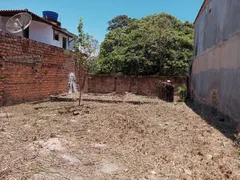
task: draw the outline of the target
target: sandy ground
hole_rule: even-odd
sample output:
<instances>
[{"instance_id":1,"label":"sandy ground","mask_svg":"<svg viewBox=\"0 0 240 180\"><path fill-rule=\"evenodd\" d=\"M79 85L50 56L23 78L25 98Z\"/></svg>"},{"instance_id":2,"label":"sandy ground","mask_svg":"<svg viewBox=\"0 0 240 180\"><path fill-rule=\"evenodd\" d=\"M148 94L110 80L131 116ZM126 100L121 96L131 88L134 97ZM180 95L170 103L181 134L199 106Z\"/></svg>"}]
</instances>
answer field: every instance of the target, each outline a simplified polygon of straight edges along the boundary
<instances>
[{"instance_id":1,"label":"sandy ground","mask_svg":"<svg viewBox=\"0 0 240 180\"><path fill-rule=\"evenodd\" d=\"M32 104L28 103L9 107L0 108L0 179L18 180L22 179L39 180L94 180L115 179L137 180L180 179L240 179L240 154L238 149L227 130L217 128L228 126L221 118L218 123L219 127L214 125L213 121L219 121L215 117L200 115L196 113L184 103L168 103L155 99L130 94L120 95L111 94L103 95L84 94L82 99L105 100L108 102L84 101L82 106L78 107L76 102L46 102L38 104ZM134 101L143 103L138 104Z\"/></svg>"}]
</instances>

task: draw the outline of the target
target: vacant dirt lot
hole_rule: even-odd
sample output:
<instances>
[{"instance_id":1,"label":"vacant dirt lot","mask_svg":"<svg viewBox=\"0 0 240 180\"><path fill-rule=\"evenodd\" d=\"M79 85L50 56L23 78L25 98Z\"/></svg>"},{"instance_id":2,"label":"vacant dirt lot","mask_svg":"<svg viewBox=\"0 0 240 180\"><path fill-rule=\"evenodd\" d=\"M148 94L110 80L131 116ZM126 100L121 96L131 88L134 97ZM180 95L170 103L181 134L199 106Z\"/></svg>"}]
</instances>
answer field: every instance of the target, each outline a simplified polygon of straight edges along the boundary
<instances>
[{"instance_id":1,"label":"vacant dirt lot","mask_svg":"<svg viewBox=\"0 0 240 180\"><path fill-rule=\"evenodd\" d=\"M59 180L94 180L115 179L138 180L157 179L240 179L240 163L238 150L231 138L232 134L227 129L219 131L219 127L229 127L224 120L216 117L206 116L202 113L201 117L184 103L168 103L158 100L129 94L121 95L97 95L87 94L83 96L84 100L82 107L77 107L77 102L48 102L37 104L23 104L0 109L0 179L8 179Z\"/></svg>"}]
</instances>

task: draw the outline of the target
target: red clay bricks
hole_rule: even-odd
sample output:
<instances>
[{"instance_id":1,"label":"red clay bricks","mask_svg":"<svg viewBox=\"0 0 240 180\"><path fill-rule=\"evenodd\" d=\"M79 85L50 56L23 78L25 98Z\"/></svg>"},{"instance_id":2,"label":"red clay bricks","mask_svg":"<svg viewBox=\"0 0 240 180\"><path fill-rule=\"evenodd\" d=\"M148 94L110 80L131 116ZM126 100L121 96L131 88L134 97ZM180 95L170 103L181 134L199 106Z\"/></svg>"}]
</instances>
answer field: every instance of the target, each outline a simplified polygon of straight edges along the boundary
<instances>
[{"instance_id":1,"label":"red clay bricks","mask_svg":"<svg viewBox=\"0 0 240 180\"><path fill-rule=\"evenodd\" d=\"M73 60L71 60L71 56L66 54L63 49L34 41L9 34L0 33L0 38L0 105L7 105L29 101L41 100L53 94L57 94L67 92L68 84L68 74L71 72L75 72L75 68Z\"/></svg>"}]
</instances>

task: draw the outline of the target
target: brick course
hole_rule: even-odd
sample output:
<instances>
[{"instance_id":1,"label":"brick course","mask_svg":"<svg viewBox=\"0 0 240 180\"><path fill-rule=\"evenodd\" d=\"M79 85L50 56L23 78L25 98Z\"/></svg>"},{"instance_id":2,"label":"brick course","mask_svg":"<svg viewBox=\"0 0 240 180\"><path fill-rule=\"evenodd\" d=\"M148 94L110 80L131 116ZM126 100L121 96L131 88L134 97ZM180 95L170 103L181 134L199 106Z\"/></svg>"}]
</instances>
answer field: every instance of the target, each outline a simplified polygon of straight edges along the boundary
<instances>
[{"instance_id":1,"label":"brick course","mask_svg":"<svg viewBox=\"0 0 240 180\"><path fill-rule=\"evenodd\" d=\"M15 36L10 34L0 33L0 105L9 105L22 102L40 100L45 98L53 94L57 94L67 92L68 86L68 74L71 72L75 72L75 66L70 54L66 54L63 49L20 37Z\"/></svg>"},{"instance_id":2,"label":"brick course","mask_svg":"<svg viewBox=\"0 0 240 180\"><path fill-rule=\"evenodd\" d=\"M88 80L88 85L87 90L88 92L97 93L102 93L121 92L119 93L126 92L130 92L143 95L152 96L156 96L158 92L157 87L160 81L165 82L169 79L175 87L175 91L176 91L178 87L183 85L186 84L186 77L179 77L147 76L140 76L136 77L130 76L123 76L101 75L89 75Z\"/></svg>"},{"instance_id":3,"label":"brick course","mask_svg":"<svg viewBox=\"0 0 240 180\"><path fill-rule=\"evenodd\" d=\"M71 53L66 54L63 49L16 36L9 34L0 33L0 106L32 101L40 100L56 94L64 93L68 91L68 74L71 72L75 72L77 77L76 67L71 55ZM123 92L131 92L144 95L157 95L157 84L161 81L167 81L168 79L172 81L176 88L186 83L186 78L182 77L170 77L148 76L141 76L137 77L129 76L95 75L90 75L86 78L84 90L86 92L100 93Z\"/></svg>"},{"instance_id":4,"label":"brick course","mask_svg":"<svg viewBox=\"0 0 240 180\"><path fill-rule=\"evenodd\" d=\"M115 91L115 77L110 75L90 75L88 78L88 87L87 91L89 92L104 93L110 93Z\"/></svg>"}]
</instances>

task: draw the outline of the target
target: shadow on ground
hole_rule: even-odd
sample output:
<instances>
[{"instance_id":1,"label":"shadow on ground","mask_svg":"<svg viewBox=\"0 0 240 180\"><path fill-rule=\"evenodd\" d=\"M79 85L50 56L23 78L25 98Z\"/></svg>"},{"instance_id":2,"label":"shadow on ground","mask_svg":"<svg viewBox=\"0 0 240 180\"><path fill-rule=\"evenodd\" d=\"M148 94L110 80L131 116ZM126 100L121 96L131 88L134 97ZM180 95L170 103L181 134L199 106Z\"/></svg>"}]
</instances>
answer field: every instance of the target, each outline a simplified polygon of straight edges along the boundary
<instances>
[{"instance_id":1,"label":"shadow on ground","mask_svg":"<svg viewBox=\"0 0 240 180\"><path fill-rule=\"evenodd\" d=\"M187 100L186 105L190 108L197 114L202 117L203 121L204 120L210 125L219 131L225 136L230 139L236 142L236 132L237 122L233 121L230 117L219 112L214 108L209 107L205 105L200 104L192 101L188 101Z\"/></svg>"}]
</instances>

